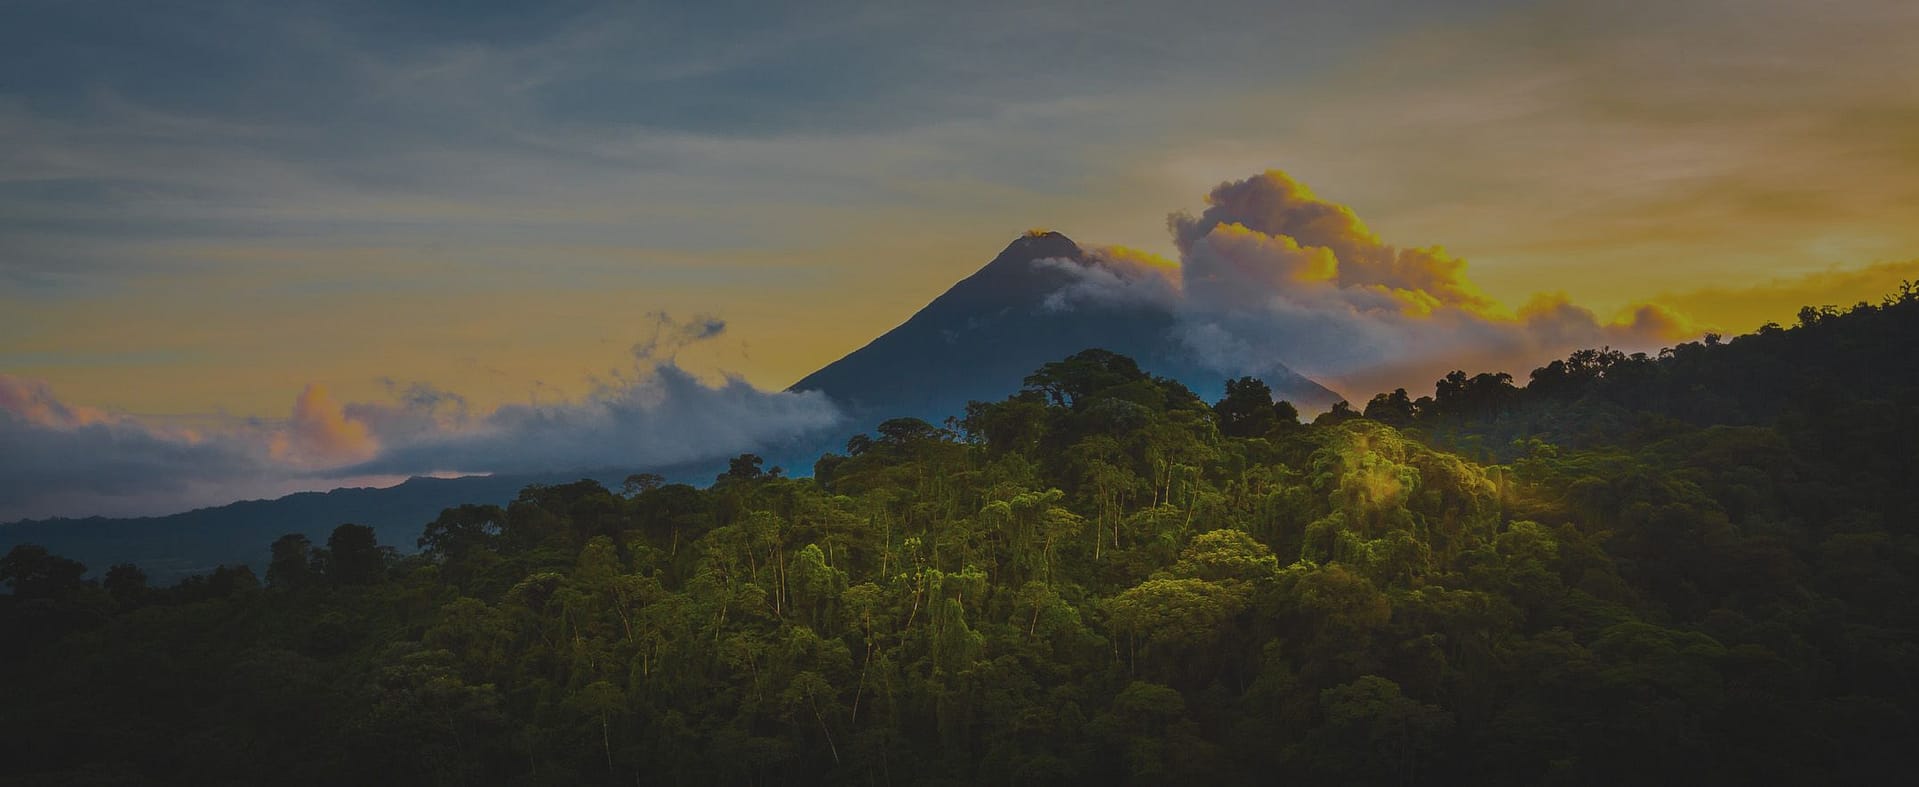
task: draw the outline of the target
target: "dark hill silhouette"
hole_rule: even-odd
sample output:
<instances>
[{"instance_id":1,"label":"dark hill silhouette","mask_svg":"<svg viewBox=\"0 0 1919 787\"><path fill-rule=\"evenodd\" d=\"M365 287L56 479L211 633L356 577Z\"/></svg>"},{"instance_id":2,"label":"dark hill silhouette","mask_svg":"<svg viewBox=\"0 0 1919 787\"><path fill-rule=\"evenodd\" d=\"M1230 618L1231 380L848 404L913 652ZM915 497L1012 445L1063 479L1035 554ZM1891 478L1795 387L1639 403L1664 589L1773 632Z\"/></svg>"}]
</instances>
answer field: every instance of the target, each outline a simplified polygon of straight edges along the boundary
<instances>
[{"instance_id":1,"label":"dark hill silhouette","mask_svg":"<svg viewBox=\"0 0 1919 787\"><path fill-rule=\"evenodd\" d=\"M1041 259L1064 259L1084 265L1095 264L1074 241L1057 232L1030 233L1014 241L984 268L958 283L899 326L861 348L791 385L790 391L822 391L848 410L854 424L910 415L936 423L960 413L969 400L992 400L1020 386L1025 376L1043 364L1091 348L1107 349L1133 358L1148 372L1179 380L1208 400L1218 399L1229 372L1198 365L1172 335L1174 314L1149 305L1078 305L1069 310L1046 308L1045 300L1075 280L1068 270L1034 264ZM1322 409L1342 399L1340 395L1301 375L1286 370L1262 374L1278 398L1291 401L1304 410Z\"/></svg>"},{"instance_id":2,"label":"dark hill silhouette","mask_svg":"<svg viewBox=\"0 0 1919 787\"><path fill-rule=\"evenodd\" d=\"M320 543L336 525L350 522L374 527L381 542L410 550L423 525L446 508L472 502L502 504L514 498L524 485L551 480L527 476L473 476L450 479L415 477L393 487L341 488L326 492L304 492L270 500L250 500L163 516L130 518L92 518L32 520L0 525L0 553L19 543L36 543L86 564L91 573L98 576L115 563L136 563L158 582L210 571L219 565L247 564L262 571L268 553L261 539L284 533L302 533Z\"/></svg>"}]
</instances>

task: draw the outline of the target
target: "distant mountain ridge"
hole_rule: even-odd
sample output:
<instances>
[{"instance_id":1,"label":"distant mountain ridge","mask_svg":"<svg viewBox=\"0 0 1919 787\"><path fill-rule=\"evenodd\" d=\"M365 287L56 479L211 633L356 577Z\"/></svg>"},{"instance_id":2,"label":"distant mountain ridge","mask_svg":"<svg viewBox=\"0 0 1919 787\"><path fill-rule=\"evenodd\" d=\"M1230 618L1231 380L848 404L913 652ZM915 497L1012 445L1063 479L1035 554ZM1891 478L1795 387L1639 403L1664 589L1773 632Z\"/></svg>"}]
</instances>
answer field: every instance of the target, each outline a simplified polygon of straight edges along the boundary
<instances>
[{"instance_id":1,"label":"distant mountain ridge","mask_svg":"<svg viewBox=\"0 0 1919 787\"><path fill-rule=\"evenodd\" d=\"M115 563L135 563L158 582L168 582L222 565L251 564L258 570L265 565L268 544L280 534L299 532L321 544L336 525L350 522L374 527L381 542L410 552L423 527L444 509L464 503L507 503L527 484L554 481L550 478L526 476L470 476L452 479L416 477L392 487L341 488L323 492L301 492L270 500L249 500L162 516L127 518L88 517L21 521L0 525L0 554L20 543L35 543L82 562L97 576Z\"/></svg>"},{"instance_id":2,"label":"distant mountain ridge","mask_svg":"<svg viewBox=\"0 0 1919 787\"><path fill-rule=\"evenodd\" d=\"M296 493L273 499L247 500L161 516L58 518L0 523L0 555L18 544L33 543L81 562L97 577L116 563L135 563L158 583L167 584L190 575L208 572L220 565L250 565L257 571L264 570L270 543L282 534L300 533L321 544L339 524L352 523L373 527L381 544L411 553L425 526L446 509L465 504L509 504L525 487L594 480L614 490L632 472L649 469L672 483L707 484L727 465L726 457L661 467L625 469L607 468L548 473L458 477L454 478L414 477L392 487L355 487Z\"/></svg>"},{"instance_id":3,"label":"distant mountain ridge","mask_svg":"<svg viewBox=\"0 0 1919 787\"><path fill-rule=\"evenodd\" d=\"M1174 335L1175 315L1147 304L1077 304L1069 309L1050 308L1046 300L1076 281L1069 268L1037 264L1046 259L1068 260L1083 265L1097 264L1075 242L1058 232L1035 232L1015 240L987 265L952 287L899 326L790 386L789 391L821 391L848 410L856 426L888 417L914 416L936 423L961 412L969 400L995 400L1020 387L1024 378L1043 364L1095 347L1133 357L1148 372L1179 380L1208 400L1219 398L1228 372L1199 365ZM1261 374L1277 396L1308 409L1327 407L1344 398L1318 383L1281 367L1281 372Z\"/></svg>"}]
</instances>

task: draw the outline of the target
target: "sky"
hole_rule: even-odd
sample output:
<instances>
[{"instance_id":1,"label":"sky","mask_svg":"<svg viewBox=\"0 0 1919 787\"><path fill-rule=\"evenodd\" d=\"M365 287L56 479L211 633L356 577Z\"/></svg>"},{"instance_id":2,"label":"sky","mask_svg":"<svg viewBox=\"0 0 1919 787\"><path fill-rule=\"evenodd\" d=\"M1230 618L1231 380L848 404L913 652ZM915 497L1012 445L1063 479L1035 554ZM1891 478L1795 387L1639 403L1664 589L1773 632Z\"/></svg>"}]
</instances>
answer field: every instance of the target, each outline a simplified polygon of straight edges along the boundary
<instances>
[{"instance_id":1,"label":"sky","mask_svg":"<svg viewBox=\"0 0 1919 787\"><path fill-rule=\"evenodd\" d=\"M1374 351L1293 363L1360 398L1454 361L1509 364L1519 374L1571 340L1659 343L1789 321L1799 306L1878 299L1919 265L1919 5L1904 0L1517 2L916 3L53 2L0 3L0 468L0 517L143 513L409 473L512 470L582 461L662 461L758 444L834 422L832 403L777 392L898 323L1032 226L1171 269L1196 349L1262 350L1240 338L1273 325L1345 330ZM1330 263L1279 248L1316 235L1279 214L1240 211L1201 238L1168 216L1207 217L1221 197L1252 189L1352 218ZM1212 298L1194 271L1229 272L1253 265L1269 299L1249 306ZM1417 344L1422 319L1443 318L1451 344ZM694 447L693 423L726 432Z\"/></svg>"}]
</instances>

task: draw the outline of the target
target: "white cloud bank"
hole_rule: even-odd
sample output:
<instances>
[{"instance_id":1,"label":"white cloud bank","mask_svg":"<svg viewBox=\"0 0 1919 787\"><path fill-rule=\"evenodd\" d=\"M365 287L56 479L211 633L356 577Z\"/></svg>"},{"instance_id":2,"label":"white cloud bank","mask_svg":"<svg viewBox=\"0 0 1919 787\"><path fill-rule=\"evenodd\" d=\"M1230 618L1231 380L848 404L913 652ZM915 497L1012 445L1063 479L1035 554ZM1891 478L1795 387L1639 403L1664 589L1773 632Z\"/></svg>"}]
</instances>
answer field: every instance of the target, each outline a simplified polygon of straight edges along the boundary
<instances>
[{"instance_id":1,"label":"white cloud bank","mask_svg":"<svg viewBox=\"0 0 1919 787\"><path fill-rule=\"evenodd\" d=\"M306 385L283 422L249 421L215 429L168 428L145 419L64 403L42 382L0 374L0 522L54 516L145 515L334 486L393 483L411 475L438 473L531 473L651 467L730 456L779 444L835 425L842 416L822 394L763 391L734 376L712 385L678 367L672 355L682 346L721 335L725 323L707 316L677 323L661 315L654 337L634 346L632 368L595 382L591 393L577 400L501 407L486 413L471 413L463 397L423 384L391 385L391 401L336 403L320 383Z\"/></svg>"}]
</instances>

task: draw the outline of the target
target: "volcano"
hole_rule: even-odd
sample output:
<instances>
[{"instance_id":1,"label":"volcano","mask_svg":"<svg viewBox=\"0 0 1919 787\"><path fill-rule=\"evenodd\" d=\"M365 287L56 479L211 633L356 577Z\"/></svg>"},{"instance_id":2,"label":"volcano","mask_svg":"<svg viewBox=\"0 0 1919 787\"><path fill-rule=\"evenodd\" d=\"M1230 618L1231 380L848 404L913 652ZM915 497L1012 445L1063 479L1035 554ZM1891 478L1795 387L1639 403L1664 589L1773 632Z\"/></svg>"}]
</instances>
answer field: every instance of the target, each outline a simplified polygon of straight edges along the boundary
<instances>
[{"instance_id":1,"label":"volcano","mask_svg":"<svg viewBox=\"0 0 1919 787\"><path fill-rule=\"evenodd\" d=\"M886 418L910 416L936 423L962 414L967 401L1001 398L1042 365L1092 347L1129 355L1150 373L1179 380L1208 401L1219 398L1231 371L1206 367L1176 336L1177 318L1170 310L1150 303L1080 304L1066 310L1047 300L1079 279L1071 264L1090 266L1102 264L1066 236L1056 232L1034 232L1017 239L983 268L950 288L899 326L793 384L788 391L821 391L847 410L854 424L869 424ZM1278 364L1260 374L1280 399L1291 401L1303 411L1326 408L1344 398L1316 382Z\"/></svg>"}]
</instances>

